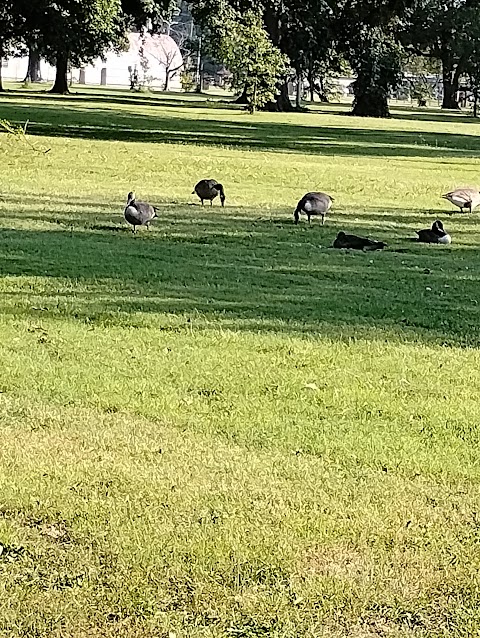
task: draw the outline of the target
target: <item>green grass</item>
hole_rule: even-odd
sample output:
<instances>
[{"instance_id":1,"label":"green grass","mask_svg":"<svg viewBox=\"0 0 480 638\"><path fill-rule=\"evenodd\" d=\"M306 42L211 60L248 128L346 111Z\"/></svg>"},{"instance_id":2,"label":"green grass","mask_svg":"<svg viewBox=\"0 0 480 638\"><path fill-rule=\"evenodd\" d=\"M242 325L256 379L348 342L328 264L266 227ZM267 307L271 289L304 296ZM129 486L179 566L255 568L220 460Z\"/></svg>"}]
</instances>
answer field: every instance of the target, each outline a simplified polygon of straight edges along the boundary
<instances>
[{"instance_id":1,"label":"green grass","mask_svg":"<svg viewBox=\"0 0 480 638\"><path fill-rule=\"evenodd\" d=\"M470 637L480 633L479 537L480 327L478 256L479 214L447 216L451 206L438 196L458 184L479 184L480 146L477 122L463 116L398 108L388 122L346 117L346 106L333 106L302 114L246 114L214 99L86 90L62 99L35 92L11 92L0 97L0 116L29 124L30 139L39 152L5 135L0 137L0 371L0 636L13 637L167 637L272 636L276 638ZM327 225L293 226L293 208L303 192L321 188L336 197ZM138 196L158 204L161 216L151 231L132 236L121 218L126 194L134 187ZM339 229L370 235L389 243L383 253L350 253L329 248ZM228 207L200 207L191 192L196 180L209 176L222 179ZM454 239L451 247L418 245L410 239L439 216Z\"/></svg>"}]
</instances>

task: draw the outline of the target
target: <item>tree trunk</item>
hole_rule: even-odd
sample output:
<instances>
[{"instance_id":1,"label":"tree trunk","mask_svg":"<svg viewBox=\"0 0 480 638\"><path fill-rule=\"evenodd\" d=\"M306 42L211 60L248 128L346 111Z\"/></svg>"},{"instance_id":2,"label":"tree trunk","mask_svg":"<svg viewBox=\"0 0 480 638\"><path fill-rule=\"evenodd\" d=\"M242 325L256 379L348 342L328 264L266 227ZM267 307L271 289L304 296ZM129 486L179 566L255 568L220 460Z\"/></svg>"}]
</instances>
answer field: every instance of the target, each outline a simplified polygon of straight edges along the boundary
<instances>
[{"instance_id":1,"label":"tree trunk","mask_svg":"<svg viewBox=\"0 0 480 638\"><path fill-rule=\"evenodd\" d=\"M386 118L390 117L387 98L384 96L379 96L373 92L364 92L355 96L354 104L352 111L352 115L369 117Z\"/></svg>"},{"instance_id":2,"label":"tree trunk","mask_svg":"<svg viewBox=\"0 0 480 638\"><path fill-rule=\"evenodd\" d=\"M317 87L314 86L318 95L319 99L321 103L329 103L329 100L325 90L325 84L324 77L322 76L318 78L318 83Z\"/></svg>"},{"instance_id":3,"label":"tree trunk","mask_svg":"<svg viewBox=\"0 0 480 638\"><path fill-rule=\"evenodd\" d=\"M354 83L354 93L355 97L353 106L352 115L359 116L386 118L390 117L388 105L388 86L382 86L378 78L372 78L360 71Z\"/></svg>"},{"instance_id":4,"label":"tree trunk","mask_svg":"<svg viewBox=\"0 0 480 638\"><path fill-rule=\"evenodd\" d=\"M302 90L303 78L301 73L297 73L296 82L296 108L301 110L302 106Z\"/></svg>"},{"instance_id":5,"label":"tree trunk","mask_svg":"<svg viewBox=\"0 0 480 638\"><path fill-rule=\"evenodd\" d=\"M294 108L290 100L288 92L288 83L284 82L279 88L279 93L274 101L272 101L266 104L264 110L271 112L290 112L294 110Z\"/></svg>"},{"instance_id":6,"label":"tree trunk","mask_svg":"<svg viewBox=\"0 0 480 638\"><path fill-rule=\"evenodd\" d=\"M3 59L4 58L0 57L0 92L4 92L5 90L3 86L2 66L3 62Z\"/></svg>"},{"instance_id":7,"label":"tree trunk","mask_svg":"<svg viewBox=\"0 0 480 638\"><path fill-rule=\"evenodd\" d=\"M247 94L247 90L246 86L245 86L242 92L236 99L234 102L236 104L246 105L248 103Z\"/></svg>"},{"instance_id":8,"label":"tree trunk","mask_svg":"<svg viewBox=\"0 0 480 638\"><path fill-rule=\"evenodd\" d=\"M163 87L163 91L168 91L170 77L170 73L167 69L166 72L165 81Z\"/></svg>"},{"instance_id":9,"label":"tree trunk","mask_svg":"<svg viewBox=\"0 0 480 638\"><path fill-rule=\"evenodd\" d=\"M25 77L24 82L41 82L40 65L40 56L37 49L33 47L29 46L29 50L28 65L27 73Z\"/></svg>"},{"instance_id":10,"label":"tree trunk","mask_svg":"<svg viewBox=\"0 0 480 638\"><path fill-rule=\"evenodd\" d=\"M67 75L68 69L68 54L62 53L57 54L56 67L56 75L55 82L53 86L50 90L51 93L60 94L69 94Z\"/></svg>"},{"instance_id":11,"label":"tree trunk","mask_svg":"<svg viewBox=\"0 0 480 638\"><path fill-rule=\"evenodd\" d=\"M476 85L475 88L473 90L474 104L473 102L473 114L474 118L477 118L478 110L478 88Z\"/></svg>"},{"instance_id":12,"label":"tree trunk","mask_svg":"<svg viewBox=\"0 0 480 638\"><path fill-rule=\"evenodd\" d=\"M459 78L459 74L453 70L453 65L443 59L442 64L443 88L443 94L442 109L459 109L459 105L456 98L458 90Z\"/></svg>"},{"instance_id":13,"label":"tree trunk","mask_svg":"<svg viewBox=\"0 0 480 638\"><path fill-rule=\"evenodd\" d=\"M309 90L310 96L310 102L314 102L315 93L313 73L309 70L308 75Z\"/></svg>"}]
</instances>

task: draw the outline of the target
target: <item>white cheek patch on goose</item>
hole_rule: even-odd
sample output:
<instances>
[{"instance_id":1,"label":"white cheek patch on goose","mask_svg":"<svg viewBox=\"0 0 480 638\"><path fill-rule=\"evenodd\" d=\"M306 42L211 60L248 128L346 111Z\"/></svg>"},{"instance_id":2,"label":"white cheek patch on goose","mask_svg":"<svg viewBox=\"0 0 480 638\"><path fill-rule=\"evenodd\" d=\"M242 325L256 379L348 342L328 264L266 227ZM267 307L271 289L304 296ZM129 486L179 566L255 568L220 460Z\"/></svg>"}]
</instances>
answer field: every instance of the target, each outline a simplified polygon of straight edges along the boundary
<instances>
[{"instance_id":1,"label":"white cheek patch on goose","mask_svg":"<svg viewBox=\"0 0 480 638\"><path fill-rule=\"evenodd\" d=\"M304 206L304 210L307 212L310 212L312 210L312 206L311 202L307 201Z\"/></svg>"}]
</instances>

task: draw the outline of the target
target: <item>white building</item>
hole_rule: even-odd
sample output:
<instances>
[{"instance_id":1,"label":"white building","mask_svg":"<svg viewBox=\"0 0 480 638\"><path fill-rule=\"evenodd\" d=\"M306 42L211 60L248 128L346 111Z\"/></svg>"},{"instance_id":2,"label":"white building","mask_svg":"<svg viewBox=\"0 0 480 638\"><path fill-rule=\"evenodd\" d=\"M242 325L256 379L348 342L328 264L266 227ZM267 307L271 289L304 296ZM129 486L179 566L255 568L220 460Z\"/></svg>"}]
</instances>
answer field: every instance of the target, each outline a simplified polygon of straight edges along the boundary
<instances>
[{"instance_id":1,"label":"white building","mask_svg":"<svg viewBox=\"0 0 480 638\"><path fill-rule=\"evenodd\" d=\"M72 69L72 82L93 85L109 85L129 88L132 74L137 73L140 81L154 88L163 88L165 84L167 73L169 74L169 89L175 90L181 88L180 75L183 65L183 59L178 46L170 36L164 34L156 35L129 33L128 37L129 49L119 54L111 51L106 54L105 60L97 59L93 64L80 69ZM24 57L4 60L2 66L2 72L3 78L22 82L27 74L28 59ZM40 69L42 80L49 82L53 82L55 78L55 68L42 60Z\"/></svg>"}]
</instances>

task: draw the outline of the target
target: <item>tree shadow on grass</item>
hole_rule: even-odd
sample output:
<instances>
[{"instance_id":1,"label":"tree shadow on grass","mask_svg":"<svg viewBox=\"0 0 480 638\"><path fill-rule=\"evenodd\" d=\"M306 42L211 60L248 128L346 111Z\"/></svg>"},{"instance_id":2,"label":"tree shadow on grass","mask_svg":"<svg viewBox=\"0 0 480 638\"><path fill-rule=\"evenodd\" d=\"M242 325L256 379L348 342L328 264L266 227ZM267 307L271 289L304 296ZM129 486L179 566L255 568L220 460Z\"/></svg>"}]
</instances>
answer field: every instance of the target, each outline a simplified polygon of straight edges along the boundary
<instances>
[{"instance_id":1,"label":"tree shadow on grass","mask_svg":"<svg viewBox=\"0 0 480 638\"><path fill-rule=\"evenodd\" d=\"M195 220L191 216L174 222L159 222L154 230L133 236L130 232L113 232L108 228L100 230L59 225L57 230L29 230L7 229L0 231L0 284L3 290L0 306L2 313L34 318L51 317L94 323L171 329L172 317L183 326L189 318L206 327L211 320L236 329L284 331L290 333L314 332L335 337L342 335L371 335L439 343L476 346L480 345L480 308L478 304L479 277L473 275L478 252L467 245L452 247L418 245L406 237L392 236L388 250L378 253L338 251L330 247L339 227L332 224L308 228L287 223L228 216L218 213ZM348 229L365 235L366 228L351 220ZM78 213L79 224L87 222L88 214ZM374 233L381 239L388 239L386 229Z\"/></svg>"},{"instance_id":2,"label":"tree shadow on grass","mask_svg":"<svg viewBox=\"0 0 480 638\"><path fill-rule=\"evenodd\" d=\"M480 124L480 120L467 113L460 111L439 111L438 109L424 108L417 108L396 106L392 106L392 119L397 120L424 121L428 121L455 124L461 123Z\"/></svg>"},{"instance_id":3,"label":"tree shadow on grass","mask_svg":"<svg viewBox=\"0 0 480 638\"><path fill-rule=\"evenodd\" d=\"M242 106L236 104L234 98L228 99L210 96L206 94L198 94L190 93L184 94L164 92L138 93L129 93L123 89L117 91L110 89L105 93L100 93L76 90L65 96L48 93L48 90L42 91L8 90L1 94L2 100L18 101L32 98L45 104L47 103L67 106L87 102L92 105L111 104L120 106L125 105L134 107L153 106L165 108L173 107L178 109L185 108L206 108L244 110Z\"/></svg>"},{"instance_id":4,"label":"tree shadow on grass","mask_svg":"<svg viewBox=\"0 0 480 638\"><path fill-rule=\"evenodd\" d=\"M33 103L27 107L9 100L2 103L2 114L8 119L19 122L29 121L29 133L33 135L55 136L84 139L135 142L189 144L205 146L226 146L231 148L302 153L317 155L429 158L447 157L452 158L479 157L480 153L480 138L473 135L446 133L352 128L335 126L318 126L259 120L246 119L242 122L237 113L231 120L202 112L203 117L175 117L173 109L156 111L146 114L115 108L93 108L87 103L69 101L59 104L58 100Z\"/></svg>"}]
</instances>

